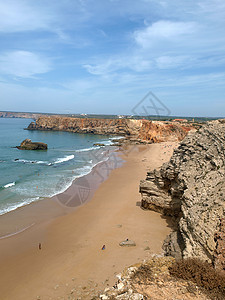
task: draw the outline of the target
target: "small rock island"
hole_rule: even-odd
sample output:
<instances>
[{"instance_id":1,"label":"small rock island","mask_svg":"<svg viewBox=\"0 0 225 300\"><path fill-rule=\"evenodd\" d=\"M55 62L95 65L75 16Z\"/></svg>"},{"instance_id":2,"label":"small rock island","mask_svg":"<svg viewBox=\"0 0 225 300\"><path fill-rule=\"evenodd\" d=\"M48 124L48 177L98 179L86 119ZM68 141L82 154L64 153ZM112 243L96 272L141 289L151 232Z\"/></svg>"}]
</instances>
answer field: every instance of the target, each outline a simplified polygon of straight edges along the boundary
<instances>
[{"instance_id":1,"label":"small rock island","mask_svg":"<svg viewBox=\"0 0 225 300\"><path fill-rule=\"evenodd\" d=\"M15 147L21 150L46 150L48 149L48 145L44 143L40 142L33 142L29 139L25 139L20 145L20 146Z\"/></svg>"}]
</instances>

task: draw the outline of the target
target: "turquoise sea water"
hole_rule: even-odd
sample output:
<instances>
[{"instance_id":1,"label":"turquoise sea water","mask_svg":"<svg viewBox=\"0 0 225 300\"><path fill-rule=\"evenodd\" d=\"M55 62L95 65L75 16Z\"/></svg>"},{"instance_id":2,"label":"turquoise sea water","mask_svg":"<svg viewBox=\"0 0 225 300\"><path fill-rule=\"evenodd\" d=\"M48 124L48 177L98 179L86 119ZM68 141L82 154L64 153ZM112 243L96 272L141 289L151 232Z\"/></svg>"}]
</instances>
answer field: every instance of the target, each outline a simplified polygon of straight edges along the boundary
<instances>
[{"instance_id":1,"label":"turquoise sea water","mask_svg":"<svg viewBox=\"0 0 225 300\"><path fill-rule=\"evenodd\" d=\"M59 193L67 189L71 184L74 179L89 173L95 165L102 161L107 160L110 153L114 147L108 146L112 143L110 137L106 136L83 134L77 134L66 132L38 131L30 131L24 130L32 120L28 119L14 119L0 118L0 214L3 214L19 207L46 197L50 197ZM38 151L18 150L15 146L19 145L26 138L36 141L48 143L48 151ZM107 146L101 148L93 146L94 143L103 143Z\"/></svg>"}]
</instances>

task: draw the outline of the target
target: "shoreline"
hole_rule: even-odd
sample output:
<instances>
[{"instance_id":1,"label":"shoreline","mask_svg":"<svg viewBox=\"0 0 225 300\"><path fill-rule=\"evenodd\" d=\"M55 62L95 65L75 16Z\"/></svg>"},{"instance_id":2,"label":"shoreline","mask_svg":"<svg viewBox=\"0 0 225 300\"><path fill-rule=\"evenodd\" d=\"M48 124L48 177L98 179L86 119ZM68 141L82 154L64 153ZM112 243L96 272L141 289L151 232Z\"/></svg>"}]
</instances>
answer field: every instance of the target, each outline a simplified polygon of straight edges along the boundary
<instances>
[{"instance_id":1,"label":"shoreline","mask_svg":"<svg viewBox=\"0 0 225 300\"><path fill-rule=\"evenodd\" d=\"M109 284L113 284L115 280L115 274L121 271L124 267L140 261L155 253L161 254L162 243L166 236L171 230L167 219L163 218L157 213L140 209L139 205L140 197L138 190L140 179L145 178L147 170L156 168L169 159L172 153L166 153L163 149L164 143L145 146L136 146L126 157L123 152L122 159L126 160L121 168L112 169L107 179L98 186L91 196L91 200L80 206L70 213L59 216L39 223L19 234L0 241L0 266L3 274L0 283L1 294L4 299L22 299L37 299L40 295L40 299L62 299L74 289L72 294L78 296L82 293L82 299L91 299L84 293L91 288L96 292L104 288ZM119 242L127 238L135 240L137 247L125 248L118 246ZM39 211L33 206L36 215L46 216L55 205L50 205ZM62 193L60 200L64 201L66 193ZM38 250L38 243L42 244L42 249ZM103 252L101 248L105 244L106 248ZM102 167L102 171L109 172ZM145 251L146 246L151 249Z\"/></svg>"},{"instance_id":2,"label":"shoreline","mask_svg":"<svg viewBox=\"0 0 225 300\"><path fill-rule=\"evenodd\" d=\"M67 189L51 197L45 197L18 207L17 208L0 215L0 240L13 236L22 232L34 225L48 221L50 219L54 219L63 215L70 213L80 206L91 200L92 196L99 186L102 183L106 180L110 173L114 168L121 167L124 161L120 157L120 152L117 147L116 149L112 150L108 158L95 164L92 168L89 173L76 177ZM39 216L35 216L37 211L42 211L46 209L51 212L50 213L40 218ZM82 190L89 194L87 195L81 195ZM14 220L20 221L15 224ZM31 220L36 221L30 224ZM13 232L13 227L16 228ZM21 218L26 216L26 218ZM30 220L26 221L26 219Z\"/></svg>"},{"instance_id":3,"label":"shoreline","mask_svg":"<svg viewBox=\"0 0 225 300\"><path fill-rule=\"evenodd\" d=\"M80 178L86 176L94 170L99 164L104 163L110 159L110 156L113 156L113 153L115 153L119 152L119 149L117 145L112 144L112 145L107 145L107 144L104 146L108 147L110 146L111 149L103 150L108 153L108 156L105 154L106 159L101 160L96 162L87 173L81 174L74 177L71 182L69 186L68 184L67 187L63 187L62 191L59 191L54 194L47 196L38 196L34 198L31 198L35 200L30 200L30 198L26 199L28 200L23 200L23 202L16 205L10 207L4 210L0 210L0 217L6 214L11 213L19 209L40 201L42 201L46 199L50 199L56 196L65 192L73 185L74 181L75 181ZM4 186L0 187L0 189L5 189L13 185L13 187L16 183L16 181L8 183ZM90 151L94 150L98 151L102 148L91 149L94 147L90 147L92 148L86 149L74 150L80 152L86 151ZM82 167L81 168L85 169L86 165ZM63 179L62 177L61 182L62 183L63 183ZM60 182L58 183L60 186ZM54 163L57 164L57 163L58 162ZM1 237L1 232L0 235Z\"/></svg>"}]
</instances>

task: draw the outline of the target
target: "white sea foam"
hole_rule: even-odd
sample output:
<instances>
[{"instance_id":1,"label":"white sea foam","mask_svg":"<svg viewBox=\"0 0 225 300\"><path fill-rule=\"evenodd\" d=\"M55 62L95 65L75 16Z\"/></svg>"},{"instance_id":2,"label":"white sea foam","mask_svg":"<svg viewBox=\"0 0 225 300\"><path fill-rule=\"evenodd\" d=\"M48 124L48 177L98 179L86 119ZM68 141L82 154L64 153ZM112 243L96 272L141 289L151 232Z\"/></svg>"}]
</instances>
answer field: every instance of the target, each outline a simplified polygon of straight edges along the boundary
<instances>
[{"instance_id":1,"label":"white sea foam","mask_svg":"<svg viewBox=\"0 0 225 300\"><path fill-rule=\"evenodd\" d=\"M17 209L18 208L29 204L40 199L40 197L36 197L34 198L30 198L25 200L25 201L19 203L13 204L15 205L10 205L7 207L0 210L0 215L2 215L9 212Z\"/></svg>"},{"instance_id":2,"label":"white sea foam","mask_svg":"<svg viewBox=\"0 0 225 300\"><path fill-rule=\"evenodd\" d=\"M88 175L93 169L93 168L99 164L104 162L108 160L110 158L108 157L98 162L93 164L90 166L84 166L80 168L76 169L76 173L77 172L81 173L78 175L76 175L69 181L64 185L64 187L57 191L53 194L47 196L47 197L51 197L55 196L64 192L72 185L73 181L81 177Z\"/></svg>"},{"instance_id":3,"label":"white sea foam","mask_svg":"<svg viewBox=\"0 0 225 300\"><path fill-rule=\"evenodd\" d=\"M113 136L115 137L111 137L108 139L112 140L116 139L115 140L119 139L123 139L125 137L123 136Z\"/></svg>"},{"instance_id":4,"label":"white sea foam","mask_svg":"<svg viewBox=\"0 0 225 300\"><path fill-rule=\"evenodd\" d=\"M59 158L53 163L57 164L61 163L74 159L74 155L69 155L63 158Z\"/></svg>"},{"instance_id":5,"label":"white sea foam","mask_svg":"<svg viewBox=\"0 0 225 300\"><path fill-rule=\"evenodd\" d=\"M106 146L112 145L113 143L110 139L109 140L101 141L98 143L104 144Z\"/></svg>"},{"instance_id":6,"label":"white sea foam","mask_svg":"<svg viewBox=\"0 0 225 300\"><path fill-rule=\"evenodd\" d=\"M47 161L41 161L31 160L21 159L17 159L13 161L15 162L22 163L37 164L49 164L49 162Z\"/></svg>"},{"instance_id":7,"label":"white sea foam","mask_svg":"<svg viewBox=\"0 0 225 300\"><path fill-rule=\"evenodd\" d=\"M64 185L54 192L40 197L29 198L22 202L13 204L1 209L0 211L0 215L4 214L17 209L18 208L29 204L38 200L42 200L40 199L46 197L52 197L61 193L65 191L72 185L73 181L88 174L92 171L94 167L101 163L108 160L110 158L108 157L103 157L105 158L100 161L92 163L94 162L91 160L87 161L92 165L87 166L87 165L80 168L76 169L76 173L78 173L78 174L70 178L67 179L69 180L65 182ZM70 155L63 158L60 158L52 164L64 162L70 160L74 158L74 155ZM24 194L24 190L23 193L21 194ZM9 183L12 184L14 183ZM7 186L10 184L6 185Z\"/></svg>"},{"instance_id":8,"label":"white sea foam","mask_svg":"<svg viewBox=\"0 0 225 300\"><path fill-rule=\"evenodd\" d=\"M11 183L9 183L5 185L4 184L4 188L8 188L13 186L17 183L13 182Z\"/></svg>"},{"instance_id":9,"label":"white sea foam","mask_svg":"<svg viewBox=\"0 0 225 300\"><path fill-rule=\"evenodd\" d=\"M79 153L80 152L84 152L98 149L101 147L98 146L93 146L93 147L81 149L76 150L74 151Z\"/></svg>"},{"instance_id":10,"label":"white sea foam","mask_svg":"<svg viewBox=\"0 0 225 300\"><path fill-rule=\"evenodd\" d=\"M75 152L84 152L98 149L102 147L103 146L92 146L92 147L81 149L75 150ZM112 145L114 143L110 140L114 138L110 138L107 140L103 140L95 142L95 144L104 144L106 146ZM118 137L121 138L123 137Z\"/></svg>"},{"instance_id":11,"label":"white sea foam","mask_svg":"<svg viewBox=\"0 0 225 300\"><path fill-rule=\"evenodd\" d=\"M19 159L13 160L16 162L20 163L37 164L42 164L50 166L54 164L57 164L65 162L70 160L74 158L74 155L68 155L68 156L61 158L56 159L54 162L45 161L29 160L23 159Z\"/></svg>"}]
</instances>

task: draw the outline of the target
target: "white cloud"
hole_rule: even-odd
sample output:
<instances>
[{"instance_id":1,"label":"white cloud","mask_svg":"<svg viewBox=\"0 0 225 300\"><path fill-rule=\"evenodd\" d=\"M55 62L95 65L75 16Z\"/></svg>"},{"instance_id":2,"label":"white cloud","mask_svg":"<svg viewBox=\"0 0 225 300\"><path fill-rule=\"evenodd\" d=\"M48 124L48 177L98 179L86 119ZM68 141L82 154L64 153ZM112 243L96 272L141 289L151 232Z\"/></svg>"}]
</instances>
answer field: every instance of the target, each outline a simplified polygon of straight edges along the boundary
<instances>
[{"instance_id":1,"label":"white cloud","mask_svg":"<svg viewBox=\"0 0 225 300\"><path fill-rule=\"evenodd\" d=\"M31 52L25 51L12 51L14 52L10 52L0 55L0 73L4 74L11 75L18 77L22 77L26 78L34 76L32 75L40 74L48 72L51 68L51 65L49 60L37 54Z\"/></svg>"},{"instance_id":2,"label":"white cloud","mask_svg":"<svg viewBox=\"0 0 225 300\"><path fill-rule=\"evenodd\" d=\"M16 1L10 0L8 1L0 2L0 32L14 32L27 31L44 29L49 28L53 20L53 16L49 13L45 12L43 9L39 9L33 6L28 2L23 0L21 1Z\"/></svg>"},{"instance_id":3,"label":"white cloud","mask_svg":"<svg viewBox=\"0 0 225 300\"><path fill-rule=\"evenodd\" d=\"M172 69L179 67L181 68L186 67L187 69L188 65L190 68L193 64L193 61L195 61L195 59L189 56L160 56L155 59L156 65L159 69Z\"/></svg>"},{"instance_id":4,"label":"white cloud","mask_svg":"<svg viewBox=\"0 0 225 300\"><path fill-rule=\"evenodd\" d=\"M100 60L100 61L93 64L84 64L83 66L89 73L93 75L106 76L106 75L115 73L118 71L123 71L123 72L127 70L138 72L142 72L150 70L153 66L153 60L151 60L135 54L136 53L132 53L129 55L124 56L122 55L109 58L111 59Z\"/></svg>"},{"instance_id":5,"label":"white cloud","mask_svg":"<svg viewBox=\"0 0 225 300\"><path fill-rule=\"evenodd\" d=\"M0 0L0 33L14 33L30 31L49 32L59 35L59 37L63 39L69 36L63 31L70 30L77 30L90 18L91 14L86 4L86 0L84 6L83 1L63 0L59 1L49 0L48 1L42 0L35 1L27 0L10 0L4 1Z\"/></svg>"},{"instance_id":6,"label":"white cloud","mask_svg":"<svg viewBox=\"0 0 225 300\"><path fill-rule=\"evenodd\" d=\"M174 22L161 20L152 24L152 25L140 30L134 32L134 38L137 44L144 48L147 48L153 46L156 41L160 40L164 40L166 41L171 40L182 37L186 35L192 34L196 29L196 24L193 22Z\"/></svg>"}]
</instances>

